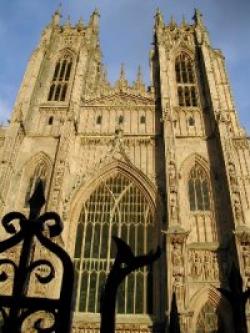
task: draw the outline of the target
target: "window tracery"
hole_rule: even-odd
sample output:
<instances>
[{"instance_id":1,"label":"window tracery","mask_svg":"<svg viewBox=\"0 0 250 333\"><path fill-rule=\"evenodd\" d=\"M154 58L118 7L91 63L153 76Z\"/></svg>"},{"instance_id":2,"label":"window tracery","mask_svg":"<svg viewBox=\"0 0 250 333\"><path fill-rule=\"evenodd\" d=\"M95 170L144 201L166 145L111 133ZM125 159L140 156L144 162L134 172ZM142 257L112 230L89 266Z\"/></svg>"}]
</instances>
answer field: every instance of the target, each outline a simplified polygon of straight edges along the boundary
<instances>
[{"instance_id":1,"label":"window tracery","mask_svg":"<svg viewBox=\"0 0 250 333\"><path fill-rule=\"evenodd\" d=\"M111 265L114 263L115 251L112 240L112 235L116 235L120 237L129 244L136 255L144 254L153 248L153 216L147 199L135 182L119 173L116 173L108 179L101 182L99 186L90 196L88 200L84 203L78 224L75 248L74 261L77 282L76 299L76 310L82 312L99 312L99 306L100 294ZM152 273L146 266L135 272L131 273L120 287L118 294L118 298L117 309L118 313L128 313L132 314L141 313L151 313L152 291Z\"/></svg>"},{"instance_id":2,"label":"window tracery","mask_svg":"<svg viewBox=\"0 0 250 333\"><path fill-rule=\"evenodd\" d=\"M54 73L49 92L48 97L48 101L65 101L68 88L68 83L70 79L71 70L72 66L72 57L69 55L63 55L65 56L57 61L55 68Z\"/></svg>"},{"instance_id":3,"label":"window tracery","mask_svg":"<svg viewBox=\"0 0 250 333\"><path fill-rule=\"evenodd\" d=\"M192 60L186 53L182 52L177 57L175 62L175 66L176 78L177 88L178 102L179 106L191 107L191 106L195 107L198 105L197 96L197 90L195 79L194 64Z\"/></svg>"},{"instance_id":4,"label":"window tracery","mask_svg":"<svg viewBox=\"0 0 250 333\"><path fill-rule=\"evenodd\" d=\"M192 211L206 211L210 210L210 199L209 186L208 179L206 173L203 168L197 164L191 169L188 182L188 190L190 209Z\"/></svg>"}]
</instances>

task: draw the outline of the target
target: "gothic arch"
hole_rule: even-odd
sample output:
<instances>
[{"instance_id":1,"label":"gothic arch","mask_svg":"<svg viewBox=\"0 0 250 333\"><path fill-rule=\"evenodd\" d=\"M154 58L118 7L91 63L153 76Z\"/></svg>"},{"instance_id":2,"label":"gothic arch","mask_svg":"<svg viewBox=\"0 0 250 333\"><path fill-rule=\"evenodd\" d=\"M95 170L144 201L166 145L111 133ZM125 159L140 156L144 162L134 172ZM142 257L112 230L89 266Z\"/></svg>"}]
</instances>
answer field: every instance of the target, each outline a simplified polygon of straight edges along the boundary
<instances>
[{"instance_id":1,"label":"gothic arch","mask_svg":"<svg viewBox=\"0 0 250 333\"><path fill-rule=\"evenodd\" d=\"M97 280L96 295L99 295L99 281L101 275L103 278L103 265L107 265L105 272L109 271L109 262L112 262L114 253L110 252L111 238L111 234L118 234L129 243L137 254L142 254L147 252L155 246L156 241L160 235L160 214L159 209L156 209L157 199L156 191L153 185L144 174L134 168L133 166L120 161L114 161L99 171L97 175L87 183L79 189L72 200L68 228L67 243L70 248L69 250L74 256L75 265L79 265L78 286L83 283L88 275L88 281L92 281L93 271L86 268L81 270L82 262L94 260L96 262L98 275ZM93 300L91 293L90 286L86 284L87 292L91 294L84 300L86 296L82 295L79 287L77 288L76 299L77 311L98 312L97 303L97 299ZM132 308L126 308L131 301L131 299L125 302L125 313L138 314L148 314L146 299L151 300L154 309L155 297L147 298L148 292L143 292L143 298L139 297L143 303L137 307L137 302L133 296L134 301ZM146 290L155 283L155 279L147 285L147 278L149 271L145 271L140 285ZM142 279L142 273L138 272L133 274L139 278L137 279ZM119 312L123 313L123 305L121 305ZM108 254L102 253L104 248L108 248L104 252ZM119 185L120 180L124 185ZM100 238L100 243L95 240ZM87 245L88 239L91 245ZM125 292L125 297L129 297ZM98 247L101 242L102 246ZM102 264L98 264L99 260ZM91 299L88 303L87 299Z\"/></svg>"},{"instance_id":2,"label":"gothic arch","mask_svg":"<svg viewBox=\"0 0 250 333\"><path fill-rule=\"evenodd\" d=\"M65 55L68 55L72 57L73 60L76 56L76 52L72 48L66 47L60 50L56 53L53 56L53 58L55 62Z\"/></svg>"},{"instance_id":3,"label":"gothic arch","mask_svg":"<svg viewBox=\"0 0 250 333\"><path fill-rule=\"evenodd\" d=\"M182 42L179 44L178 44L173 48L172 53L173 60L174 60L181 54L185 54L193 61L195 61L195 57L194 50L192 48L185 44L184 46ZM173 62L174 64L174 61Z\"/></svg>"},{"instance_id":4,"label":"gothic arch","mask_svg":"<svg viewBox=\"0 0 250 333\"><path fill-rule=\"evenodd\" d=\"M181 211L181 220L185 229L190 230L190 233L188 239L189 242L213 242L217 240L217 232L215 219L214 198L212 182L208 161L202 156L196 153L194 153L186 158L182 163L179 171L180 183L180 199L183 204L183 208ZM197 207L197 198L196 201L196 205L194 208L194 201L192 201L189 185L190 176L193 168L197 166L197 170L201 169L201 172L207 181L206 182L206 197L204 197L205 191L202 195L203 204L207 199L205 206Z\"/></svg>"},{"instance_id":5,"label":"gothic arch","mask_svg":"<svg viewBox=\"0 0 250 333\"><path fill-rule=\"evenodd\" d=\"M180 177L186 180L187 180L190 172L193 166L196 164L203 168L209 178L210 178L210 173L208 161L201 155L196 153L194 153L186 158L182 163L180 169Z\"/></svg>"},{"instance_id":6,"label":"gothic arch","mask_svg":"<svg viewBox=\"0 0 250 333\"><path fill-rule=\"evenodd\" d=\"M101 180L109 178L112 174L115 171L119 172L127 177L136 183L136 184L144 194L150 204L151 209L156 213L155 219L161 224L161 220L162 204L159 196L156 189L155 185L149 180L147 176L131 164L116 160L102 167L97 173L96 171L95 177L92 177L80 184L80 185L74 192L71 198L69 205L69 211L68 218L69 222L68 226L68 230L66 230L67 240L67 244L74 244L77 223L81 212L82 206L84 202L97 187ZM72 245L69 249L71 254L73 251ZM67 232L69 229L71 233Z\"/></svg>"},{"instance_id":7,"label":"gothic arch","mask_svg":"<svg viewBox=\"0 0 250 333\"><path fill-rule=\"evenodd\" d=\"M189 311L193 314L191 322L190 332L196 332L196 328L198 317L203 307L206 303L210 303L218 312L222 320L223 325L225 332L230 333L234 333L233 327L233 316L231 307L229 303L224 296L221 295L219 291L212 286L207 286L197 291L192 297L189 304Z\"/></svg>"}]
</instances>

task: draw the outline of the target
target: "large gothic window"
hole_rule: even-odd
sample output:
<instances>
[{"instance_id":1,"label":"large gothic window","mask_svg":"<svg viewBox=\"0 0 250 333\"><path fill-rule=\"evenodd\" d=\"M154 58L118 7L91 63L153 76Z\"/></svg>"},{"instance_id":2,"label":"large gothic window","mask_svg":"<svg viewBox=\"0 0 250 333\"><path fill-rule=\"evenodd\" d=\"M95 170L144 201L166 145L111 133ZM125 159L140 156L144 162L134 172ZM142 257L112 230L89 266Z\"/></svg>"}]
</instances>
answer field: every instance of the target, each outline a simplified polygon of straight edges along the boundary
<instances>
[{"instance_id":1,"label":"large gothic window","mask_svg":"<svg viewBox=\"0 0 250 333\"><path fill-rule=\"evenodd\" d=\"M194 64L192 60L186 53L182 52L177 57L175 61L175 66L176 78L177 88L178 102L179 106L191 107L192 106L194 107L198 105L197 98L197 91L195 79L195 75Z\"/></svg>"},{"instance_id":2,"label":"large gothic window","mask_svg":"<svg viewBox=\"0 0 250 333\"><path fill-rule=\"evenodd\" d=\"M217 313L216 309L211 303L207 302L203 307L200 312L197 320L196 331L195 333L221 333L225 332L222 327L222 324L220 319Z\"/></svg>"},{"instance_id":3,"label":"large gothic window","mask_svg":"<svg viewBox=\"0 0 250 333\"><path fill-rule=\"evenodd\" d=\"M46 189L46 182L48 175L48 169L46 163L45 164L42 160L41 162L39 162L35 169L33 174L30 178L28 184L25 197L25 207L29 206L28 205L28 202L33 193L36 186L39 182L40 181L42 182L44 190Z\"/></svg>"},{"instance_id":4,"label":"large gothic window","mask_svg":"<svg viewBox=\"0 0 250 333\"><path fill-rule=\"evenodd\" d=\"M206 211L210 210L210 201L209 188L208 179L206 173L203 168L197 164L191 169L188 182L188 190L189 198L190 210L193 211Z\"/></svg>"},{"instance_id":5,"label":"large gothic window","mask_svg":"<svg viewBox=\"0 0 250 333\"><path fill-rule=\"evenodd\" d=\"M59 60L56 64L53 77L51 84L49 93L48 97L48 101L65 101L68 88L68 84L70 77L72 65L72 60L71 56L67 55L64 56L64 57Z\"/></svg>"},{"instance_id":6,"label":"large gothic window","mask_svg":"<svg viewBox=\"0 0 250 333\"><path fill-rule=\"evenodd\" d=\"M120 173L116 173L108 179L101 181L98 187L90 196L88 200L84 203L78 224L75 248L74 261L77 282L76 299L76 310L82 312L99 312L100 294L109 271L114 261L115 253L114 245L112 241L112 235L116 235L120 237L129 244L136 255L144 254L153 248L153 215L146 197L142 191L134 181ZM130 274L119 288L117 308L118 313L131 314L137 314L151 313L152 291L152 272L147 267L143 267L135 272Z\"/></svg>"}]
</instances>

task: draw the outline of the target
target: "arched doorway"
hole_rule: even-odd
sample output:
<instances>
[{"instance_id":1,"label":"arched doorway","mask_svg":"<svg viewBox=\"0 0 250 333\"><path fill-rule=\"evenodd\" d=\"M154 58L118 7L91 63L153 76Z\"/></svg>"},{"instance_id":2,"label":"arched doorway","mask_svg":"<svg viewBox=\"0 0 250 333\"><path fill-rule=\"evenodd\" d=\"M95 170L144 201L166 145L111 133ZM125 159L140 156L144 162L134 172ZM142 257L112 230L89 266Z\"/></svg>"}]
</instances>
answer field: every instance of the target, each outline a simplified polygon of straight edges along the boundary
<instances>
[{"instance_id":1,"label":"arched doorway","mask_svg":"<svg viewBox=\"0 0 250 333\"><path fill-rule=\"evenodd\" d=\"M102 179L83 204L77 227L74 260L76 275L76 311L83 312L99 312L99 306L101 290L107 275L114 260L115 253L112 242L112 235L116 235L120 237L129 244L136 255L145 254L154 247L153 243L154 239L154 211L148 195L140 184L131 177L119 170L115 170L109 177ZM143 268L131 274L120 287L117 307L118 313L129 314L146 314L152 312L152 272L146 267Z\"/></svg>"}]
</instances>

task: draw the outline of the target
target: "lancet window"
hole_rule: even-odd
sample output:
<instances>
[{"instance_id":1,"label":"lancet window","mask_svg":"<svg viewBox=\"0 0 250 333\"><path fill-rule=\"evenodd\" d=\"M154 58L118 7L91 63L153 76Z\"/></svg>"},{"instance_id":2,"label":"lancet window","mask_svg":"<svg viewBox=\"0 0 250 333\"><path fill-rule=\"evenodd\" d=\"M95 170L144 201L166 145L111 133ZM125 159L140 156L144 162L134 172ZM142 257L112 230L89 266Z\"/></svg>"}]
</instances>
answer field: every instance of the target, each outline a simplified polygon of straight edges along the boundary
<instances>
[{"instance_id":1,"label":"lancet window","mask_svg":"<svg viewBox=\"0 0 250 333\"><path fill-rule=\"evenodd\" d=\"M175 66L176 78L177 88L178 102L179 106L191 107L191 106L195 107L198 105L197 96L197 88L196 84L195 75L194 64L192 60L186 53L182 52L177 57L175 62Z\"/></svg>"},{"instance_id":2,"label":"lancet window","mask_svg":"<svg viewBox=\"0 0 250 333\"><path fill-rule=\"evenodd\" d=\"M42 161L36 166L36 167L34 172L32 176L29 180L28 185L26 192L25 201L25 207L27 207L28 203L28 202L34 191L36 186L39 182L40 181L42 182L44 190L46 189L46 182L48 175L48 169L46 164Z\"/></svg>"},{"instance_id":3,"label":"lancet window","mask_svg":"<svg viewBox=\"0 0 250 333\"><path fill-rule=\"evenodd\" d=\"M203 168L198 165L195 165L191 170L189 177L188 184L188 190L189 198L190 210L193 211L206 211L210 210L210 201L209 184L207 175Z\"/></svg>"},{"instance_id":4,"label":"lancet window","mask_svg":"<svg viewBox=\"0 0 250 333\"><path fill-rule=\"evenodd\" d=\"M72 67L72 57L68 55L65 55L64 57L59 60L56 64L53 77L50 88L48 97L48 101L65 101L67 93L69 80L70 80L70 76Z\"/></svg>"},{"instance_id":5,"label":"lancet window","mask_svg":"<svg viewBox=\"0 0 250 333\"><path fill-rule=\"evenodd\" d=\"M153 232L154 228L153 215L148 200L145 195L134 181L120 173L115 173L108 179L101 182L98 187L90 196L88 200L84 203L77 228L74 261L77 285L76 294L76 311L83 312L99 312L100 295L106 278L114 261L115 253L115 249L112 240L112 235L116 235L120 237L130 245L135 255L141 255L146 253L153 248ZM117 312L125 314L143 314L152 312L151 304L152 300L152 272L147 267L143 267L135 272L130 274L125 281L120 287L118 295Z\"/></svg>"}]
</instances>

